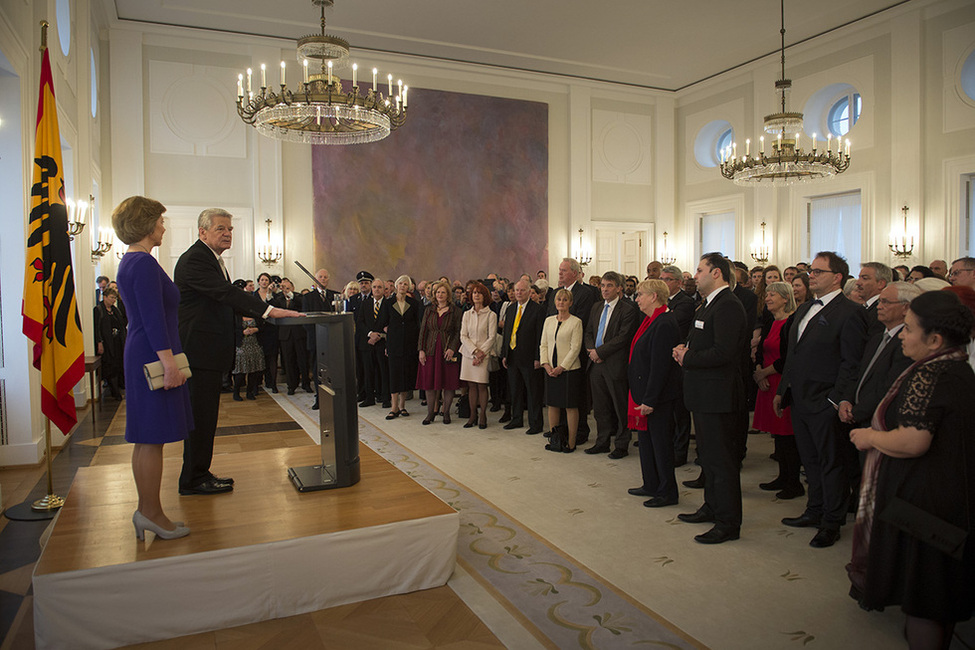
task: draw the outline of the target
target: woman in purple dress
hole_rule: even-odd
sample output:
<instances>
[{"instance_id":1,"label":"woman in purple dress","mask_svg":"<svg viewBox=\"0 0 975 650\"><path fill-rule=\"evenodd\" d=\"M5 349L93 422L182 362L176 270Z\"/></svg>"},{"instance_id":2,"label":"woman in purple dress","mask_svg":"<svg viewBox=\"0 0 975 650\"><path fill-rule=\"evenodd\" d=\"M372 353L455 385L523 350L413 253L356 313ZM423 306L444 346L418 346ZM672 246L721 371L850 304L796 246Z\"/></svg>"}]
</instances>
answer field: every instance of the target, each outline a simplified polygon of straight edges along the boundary
<instances>
[{"instance_id":1,"label":"woman in purple dress","mask_svg":"<svg viewBox=\"0 0 975 650\"><path fill-rule=\"evenodd\" d=\"M193 425L188 388L184 376L177 367L174 356L182 351L178 331L179 290L151 254L152 249L161 244L165 229L162 216L166 208L157 201L136 195L122 201L112 214L112 222L118 240L130 245L118 268L118 283L129 316L129 328L124 351L124 371L129 380L126 393L126 441L134 444L132 466L139 498L138 508L132 516L137 538L142 540L147 529L163 540L189 535L189 528L168 518L163 511L160 498L164 443L184 440ZM164 387L152 392L143 378L143 365L160 360L164 369Z\"/></svg>"}]
</instances>

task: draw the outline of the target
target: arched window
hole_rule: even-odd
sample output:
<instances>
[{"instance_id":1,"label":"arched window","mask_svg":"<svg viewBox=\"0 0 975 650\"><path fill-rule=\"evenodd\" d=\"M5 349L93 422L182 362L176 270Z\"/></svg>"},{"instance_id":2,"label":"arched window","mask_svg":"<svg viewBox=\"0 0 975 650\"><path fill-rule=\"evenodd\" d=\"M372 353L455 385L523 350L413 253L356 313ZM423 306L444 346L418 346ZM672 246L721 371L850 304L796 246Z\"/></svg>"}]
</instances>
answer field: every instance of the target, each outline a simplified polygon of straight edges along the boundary
<instances>
[{"instance_id":1,"label":"arched window","mask_svg":"<svg viewBox=\"0 0 975 650\"><path fill-rule=\"evenodd\" d=\"M827 121L830 132L837 137L846 135L859 118L862 110L862 102L860 93L852 92L845 95L835 102L830 108L827 115Z\"/></svg>"},{"instance_id":2,"label":"arched window","mask_svg":"<svg viewBox=\"0 0 975 650\"><path fill-rule=\"evenodd\" d=\"M733 129L729 127L718 136L715 147L715 156L718 161L722 160L724 154L726 154L731 148L734 141L734 134Z\"/></svg>"},{"instance_id":3,"label":"arched window","mask_svg":"<svg viewBox=\"0 0 975 650\"><path fill-rule=\"evenodd\" d=\"M61 50L64 56L68 56L70 50L71 40L71 13L69 0L57 0L56 7L56 26Z\"/></svg>"}]
</instances>

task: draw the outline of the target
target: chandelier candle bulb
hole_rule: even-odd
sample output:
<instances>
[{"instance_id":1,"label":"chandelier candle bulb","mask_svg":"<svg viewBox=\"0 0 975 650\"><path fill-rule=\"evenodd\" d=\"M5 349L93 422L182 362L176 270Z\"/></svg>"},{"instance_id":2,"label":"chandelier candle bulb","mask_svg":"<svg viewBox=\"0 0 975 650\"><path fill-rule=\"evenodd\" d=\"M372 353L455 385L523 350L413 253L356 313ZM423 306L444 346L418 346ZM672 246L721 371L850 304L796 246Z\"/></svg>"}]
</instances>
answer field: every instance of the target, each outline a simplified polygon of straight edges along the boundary
<instances>
[{"instance_id":1,"label":"chandelier candle bulb","mask_svg":"<svg viewBox=\"0 0 975 650\"><path fill-rule=\"evenodd\" d=\"M248 67L246 71L247 77L247 89L248 93L252 93L252 69Z\"/></svg>"},{"instance_id":2,"label":"chandelier candle bulb","mask_svg":"<svg viewBox=\"0 0 975 650\"><path fill-rule=\"evenodd\" d=\"M309 79L308 76L308 60L304 58L303 62L303 66L304 70L303 79L304 84L308 84Z\"/></svg>"},{"instance_id":3,"label":"chandelier candle bulb","mask_svg":"<svg viewBox=\"0 0 975 650\"><path fill-rule=\"evenodd\" d=\"M280 84L283 88L286 84L286 63L282 60L280 63Z\"/></svg>"},{"instance_id":4,"label":"chandelier candle bulb","mask_svg":"<svg viewBox=\"0 0 975 650\"><path fill-rule=\"evenodd\" d=\"M404 86L403 91L403 108L405 112L405 110L407 106L408 98L408 92L409 88L408 86Z\"/></svg>"},{"instance_id":5,"label":"chandelier candle bulb","mask_svg":"<svg viewBox=\"0 0 975 650\"><path fill-rule=\"evenodd\" d=\"M850 142L847 138L846 143L845 153L846 157L850 157Z\"/></svg>"},{"instance_id":6,"label":"chandelier candle bulb","mask_svg":"<svg viewBox=\"0 0 975 650\"><path fill-rule=\"evenodd\" d=\"M815 152L817 147L817 134L813 132L812 137L812 151Z\"/></svg>"},{"instance_id":7,"label":"chandelier candle bulb","mask_svg":"<svg viewBox=\"0 0 975 650\"><path fill-rule=\"evenodd\" d=\"M327 74L328 72L327 82L330 86L332 82L332 70L333 64L331 60L330 59L327 63Z\"/></svg>"},{"instance_id":8,"label":"chandelier candle bulb","mask_svg":"<svg viewBox=\"0 0 975 650\"><path fill-rule=\"evenodd\" d=\"M392 80L393 78L391 74L388 74L388 78L387 76L388 82L388 97L392 97Z\"/></svg>"},{"instance_id":9,"label":"chandelier candle bulb","mask_svg":"<svg viewBox=\"0 0 975 650\"><path fill-rule=\"evenodd\" d=\"M765 151L764 150L764 136L760 136L760 154L764 155Z\"/></svg>"},{"instance_id":10,"label":"chandelier candle bulb","mask_svg":"<svg viewBox=\"0 0 975 650\"><path fill-rule=\"evenodd\" d=\"M396 111L398 114L400 111L401 98L398 94L395 99Z\"/></svg>"},{"instance_id":11,"label":"chandelier candle bulb","mask_svg":"<svg viewBox=\"0 0 975 650\"><path fill-rule=\"evenodd\" d=\"M352 84L354 88L358 88L357 79L357 73L358 65L355 63L353 63L352 68Z\"/></svg>"},{"instance_id":12,"label":"chandelier candle bulb","mask_svg":"<svg viewBox=\"0 0 975 650\"><path fill-rule=\"evenodd\" d=\"M403 93L403 83L401 79L399 79L398 81L397 79L398 93L399 97L402 97Z\"/></svg>"},{"instance_id":13,"label":"chandelier candle bulb","mask_svg":"<svg viewBox=\"0 0 975 650\"><path fill-rule=\"evenodd\" d=\"M377 79L378 69L373 67L372 72L372 88L374 95L377 91Z\"/></svg>"},{"instance_id":14,"label":"chandelier candle bulb","mask_svg":"<svg viewBox=\"0 0 975 650\"><path fill-rule=\"evenodd\" d=\"M746 150L745 154L746 158L750 155L750 139L746 139Z\"/></svg>"},{"instance_id":15,"label":"chandelier candle bulb","mask_svg":"<svg viewBox=\"0 0 975 650\"><path fill-rule=\"evenodd\" d=\"M266 66L263 62L261 65L261 88L263 89L267 87L266 78Z\"/></svg>"},{"instance_id":16,"label":"chandelier candle bulb","mask_svg":"<svg viewBox=\"0 0 975 650\"><path fill-rule=\"evenodd\" d=\"M243 75L241 72L238 76L238 83L237 87L238 89L237 93L240 100L244 97L243 86Z\"/></svg>"}]
</instances>

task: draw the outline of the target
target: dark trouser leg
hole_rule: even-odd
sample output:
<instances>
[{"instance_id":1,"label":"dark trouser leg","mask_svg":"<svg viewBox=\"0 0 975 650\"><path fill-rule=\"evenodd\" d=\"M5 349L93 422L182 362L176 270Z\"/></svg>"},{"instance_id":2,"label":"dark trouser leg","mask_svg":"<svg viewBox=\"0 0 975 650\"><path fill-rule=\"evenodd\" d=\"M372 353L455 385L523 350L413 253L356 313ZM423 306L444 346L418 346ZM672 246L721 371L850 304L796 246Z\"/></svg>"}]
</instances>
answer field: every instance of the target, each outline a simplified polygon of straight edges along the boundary
<instances>
[{"instance_id":1,"label":"dark trouser leg","mask_svg":"<svg viewBox=\"0 0 975 650\"><path fill-rule=\"evenodd\" d=\"M618 423L613 412L613 400L607 374L602 366L595 364L591 368L589 374L590 393L592 398L594 419L596 426L596 437L593 446L606 449L610 448L611 438L618 430ZM580 407L580 421L582 410Z\"/></svg>"},{"instance_id":2,"label":"dark trouser leg","mask_svg":"<svg viewBox=\"0 0 975 650\"><path fill-rule=\"evenodd\" d=\"M800 469L801 465L799 455L794 436L774 436L775 450L780 468L779 473L780 482L784 490L797 490L802 488L800 476Z\"/></svg>"},{"instance_id":3,"label":"dark trouser leg","mask_svg":"<svg viewBox=\"0 0 975 650\"><path fill-rule=\"evenodd\" d=\"M194 427L183 444L183 464L178 484L182 488L193 488L209 478L209 468L212 460L214 437L218 419L220 395L223 375L221 371L191 368L192 375L188 381L194 422Z\"/></svg>"},{"instance_id":4,"label":"dark trouser leg","mask_svg":"<svg viewBox=\"0 0 975 650\"><path fill-rule=\"evenodd\" d=\"M391 399L389 365L384 343L378 343L374 349L374 361L375 365L378 370L379 381L378 386L380 397L383 403L389 403Z\"/></svg>"},{"instance_id":5,"label":"dark trouser leg","mask_svg":"<svg viewBox=\"0 0 975 650\"><path fill-rule=\"evenodd\" d=\"M358 401L366 401L375 399L378 394L380 389L378 385L378 367L375 362L373 349L371 345L368 349L361 349L357 351L357 358L360 358L360 362L362 366L363 378L359 384L360 390L358 395L362 398Z\"/></svg>"},{"instance_id":6,"label":"dark trouser leg","mask_svg":"<svg viewBox=\"0 0 975 650\"><path fill-rule=\"evenodd\" d=\"M702 469L705 476L705 505L713 513L717 525L728 530L740 530L742 517L742 508L740 478L740 464L736 439L736 427L740 416L736 413L693 413L698 448Z\"/></svg>"},{"instance_id":7,"label":"dark trouser leg","mask_svg":"<svg viewBox=\"0 0 975 650\"><path fill-rule=\"evenodd\" d=\"M581 442L588 439L590 433L589 414L591 410L592 400L589 381L584 380L581 383L582 388L579 397L579 421L577 437L577 442ZM588 358L583 359L582 372L587 373L589 368Z\"/></svg>"},{"instance_id":8,"label":"dark trouser leg","mask_svg":"<svg viewBox=\"0 0 975 650\"><path fill-rule=\"evenodd\" d=\"M252 399L256 398L262 372L260 371L247 374L247 397Z\"/></svg>"},{"instance_id":9,"label":"dark trouser leg","mask_svg":"<svg viewBox=\"0 0 975 650\"><path fill-rule=\"evenodd\" d=\"M809 487L806 511L810 516L822 518L822 528L837 528L846 522L846 504L849 497L849 484L844 463L839 428L840 422L833 407L811 414L798 412L794 407L792 413L793 428L801 462L806 469L806 476Z\"/></svg>"},{"instance_id":10,"label":"dark trouser leg","mask_svg":"<svg viewBox=\"0 0 975 650\"><path fill-rule=\"evenodd\" d=\"M670 429L673 418L673 402L667 402L657 405L647 419L647 431L639 432L639 450L644 479L644 488L653 496L674 499L678 498L678 489L674 470L672 437Z\"/></svg>"},{"instance_id":11,"label":"dark trouser leg","mask_svg":"<svg viewBox=\"0 0 975 650\"><path fill-rule=\"evenodd\" d=\"M246 379L246 375L243 373L238 373L233 375L233 391L234 399L238 401L241 399L240 393L240 389L244 386Z\"/></svg>"},{"instance_id":12,"label":"dark trouser leg","mask_svg":"<svg viewBox=\"0 0 975 650\"><path fill-rule=\"evenodd\" d=\"M527 391L526 395L529 427L534 430L541 431L544 426L544 411L543 407L544 391L544 387L543 370L532 367L527 367L520 370L524 379Z\"/></svg>"},{"instance_id":13,"label":"dark trouser leg","mask_svg":"<svg viewBox=\"0 0 975 650\"><path fill-rule=\"evenodd\" d=\"M310 393L310 385L308 371L308 361L305 340L300 334L294 342L295 348L295 355L297 364L299 380L303 389Z\"/></svg>"},{"instance_id":14,"label":"dark trouser leg","mask_svg":"<svg viewBox=\"0 0 975 650\"><path fill-rule=\"evenodd\" d=\"M684 405L683 395L683 391L680 391L677 399L674 403L673 415L674 447L674 461L675 467L683 465L687 462L691 428L691 417L689 412Z\"/></svg>"},{"instance_id":15,"label":"dark trouser leg","mask_svg":"<svg viewBox=\"0 0 975 650\"><path fill-rule=\"evenodd\" d=\"M276 387L278 368L278 343L276 340L266 343L264 350L265 364L264 379L266 388L272 389Z\"/></svg>"},{"instance_id":16,"label":"dark trouser leg","mask_svg":"<svg viewBox=\"0 0 975 650\"><path fill-rule=\"evenodd\" d=\"M279 342L286 378L288 391L294 391L298 386L299 382L297 360L297 355L294 338L286 339Z\"/></svg>"},{"instance_id":17,"label":"dark trouser leg","mask_svg":"<svg viewBox=\"0 0 975 650\"><path fill-rule=\"evenodd\" d=\"M511 419L509 424L513 427L522 427L524 422L523 417L526 405L526 396L527 392L526 379L518 365L512 364L507 367L508 386L511 397Z\"/></svg>"}]
</instances>

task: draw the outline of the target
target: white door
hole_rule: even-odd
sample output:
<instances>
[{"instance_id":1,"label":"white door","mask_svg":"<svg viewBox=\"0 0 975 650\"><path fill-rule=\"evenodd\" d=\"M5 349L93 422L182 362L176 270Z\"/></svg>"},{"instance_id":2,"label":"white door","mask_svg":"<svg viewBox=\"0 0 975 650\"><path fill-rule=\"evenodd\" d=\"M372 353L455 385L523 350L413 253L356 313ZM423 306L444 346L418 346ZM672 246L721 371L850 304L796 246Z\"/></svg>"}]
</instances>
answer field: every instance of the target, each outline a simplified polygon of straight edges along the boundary
<instances>
[{"instance_id":1,"label":"white door","mask_svg":"<svg viewBox=\"0 0 975 650\"><path fill-rule=\"evenodd\" d=\"M595 234L595 250L588 274L602 274L608 271L617 271L625 276L632 275L643 278L645 274L645 268L652 256L650 235L653 225L621 223L594 222L593 227Z\"/></svg>"}]
</instances>

